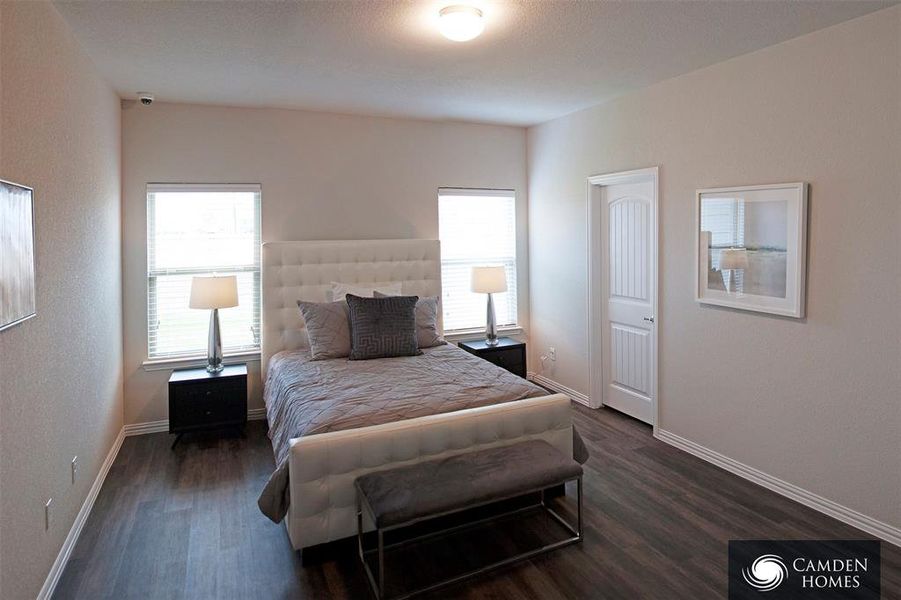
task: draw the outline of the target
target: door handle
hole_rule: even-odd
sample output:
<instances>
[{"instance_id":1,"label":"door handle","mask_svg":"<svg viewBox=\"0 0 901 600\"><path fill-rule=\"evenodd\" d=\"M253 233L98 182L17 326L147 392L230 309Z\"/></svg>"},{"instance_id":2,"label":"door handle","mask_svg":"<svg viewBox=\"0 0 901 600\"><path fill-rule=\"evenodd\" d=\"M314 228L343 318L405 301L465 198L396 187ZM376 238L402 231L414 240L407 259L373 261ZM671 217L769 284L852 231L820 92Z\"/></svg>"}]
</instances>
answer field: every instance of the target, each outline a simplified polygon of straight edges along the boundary
<instances>
[{"instance_id":1,"label":"door handle","mask_svg":"<svg viewBox=\"0 0 901 600\"><path fill-rule=\"evenodd\" d=\"M643 320L650 323L654 323L655 321L654 317L644 317Z\"/></svg>"}]
</instances>

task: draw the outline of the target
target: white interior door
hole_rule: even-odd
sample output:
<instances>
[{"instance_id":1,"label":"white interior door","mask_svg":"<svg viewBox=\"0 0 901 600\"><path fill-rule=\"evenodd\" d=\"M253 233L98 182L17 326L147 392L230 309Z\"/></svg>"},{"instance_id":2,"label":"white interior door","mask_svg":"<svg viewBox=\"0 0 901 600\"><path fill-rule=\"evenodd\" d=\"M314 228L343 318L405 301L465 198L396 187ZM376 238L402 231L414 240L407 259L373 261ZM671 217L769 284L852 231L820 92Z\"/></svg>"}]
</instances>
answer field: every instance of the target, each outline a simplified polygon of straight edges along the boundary
<instances>
[{"instance_id":1,"label":"white interior door","mask_svg":"<svg viewBox=\"0 0 901 600\"><path fill-rule=\"evenodd\" d=\"M602 317L603 403L647 423L655 424L656 357L655 313L656 305L656 182L652 177L636 182L616 183L602 186L602 271L604 296Z\"/></svg>"}]
</instances>

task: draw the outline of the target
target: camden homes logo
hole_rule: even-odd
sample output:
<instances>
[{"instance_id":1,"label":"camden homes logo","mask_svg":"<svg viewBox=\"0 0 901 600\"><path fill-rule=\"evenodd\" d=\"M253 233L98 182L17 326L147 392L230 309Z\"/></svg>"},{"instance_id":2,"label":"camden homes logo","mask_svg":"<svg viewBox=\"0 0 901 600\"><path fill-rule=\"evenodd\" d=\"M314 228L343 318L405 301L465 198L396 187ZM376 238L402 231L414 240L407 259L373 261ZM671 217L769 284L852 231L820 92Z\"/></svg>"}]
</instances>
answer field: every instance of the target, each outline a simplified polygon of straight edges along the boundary
<instances>
[{"instance_id":1,"label":"camden homes logo","mask_svg":"<svg viewBox=\"0 0 901 600\"><path fill-rule=\"evenodd\" d=\"M754 560L750 568L742 568L742 574L744 579L751 586L760 591L769 591L778 587L784 581L787 576L787 569L781 557L773 554L766 554L760 556Z\"/></svg>"},{"instance_id":2,"label":"camden homes logo","mask_svg":"<svg viewBox=\"0 0 901 600\"><path fill-rule=\"evenodd\" d=\"M880 542L873 540L734 540L729 542L729 600L833 599L838 600L878 600L880 596Z\"/></svg>"}]
</instances>

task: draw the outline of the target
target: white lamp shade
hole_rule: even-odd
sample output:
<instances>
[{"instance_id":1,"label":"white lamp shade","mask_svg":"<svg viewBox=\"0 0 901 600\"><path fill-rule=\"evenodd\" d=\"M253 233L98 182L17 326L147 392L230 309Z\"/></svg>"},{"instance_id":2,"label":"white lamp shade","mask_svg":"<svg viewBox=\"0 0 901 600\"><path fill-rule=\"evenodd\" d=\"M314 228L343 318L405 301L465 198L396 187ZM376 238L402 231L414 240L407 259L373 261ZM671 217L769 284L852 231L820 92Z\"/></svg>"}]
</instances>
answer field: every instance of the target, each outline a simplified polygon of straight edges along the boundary
<instances>
[{"instance_id":1,"label":"white lamp shade","mask_svg":"<svg viewBox=\"0 0 901 600\"><path fill-rule=\"evenodd\" d=\"M736 248L722 250L720 257L720 269L723 270L748 269L748 257L747 250L743 248L737 249Z\"/></svg>"},{"instance_id":2,"label":"white lamp shade","mask_svg":"<svg viewBox=\"0 0 901 600\"><path fill-rule=\"evenodd\" d=\"M189 304L189 308L198 309L212 309L233 307L238 305L238 296L236 275L227 276L193 277Z\"/></svg>"},{"instance_id":3,"label":"white lamp shade","mask_svg":"<svg viewBox=\"0 0 901 600\"><path fill-rule=\"evenodd\" d=\"M473 267L471 274L471 291L477 293L501 293L507 291L507 285L505 268L502 266L487 266L483 267Z\"/></svg>"}]
</instances>

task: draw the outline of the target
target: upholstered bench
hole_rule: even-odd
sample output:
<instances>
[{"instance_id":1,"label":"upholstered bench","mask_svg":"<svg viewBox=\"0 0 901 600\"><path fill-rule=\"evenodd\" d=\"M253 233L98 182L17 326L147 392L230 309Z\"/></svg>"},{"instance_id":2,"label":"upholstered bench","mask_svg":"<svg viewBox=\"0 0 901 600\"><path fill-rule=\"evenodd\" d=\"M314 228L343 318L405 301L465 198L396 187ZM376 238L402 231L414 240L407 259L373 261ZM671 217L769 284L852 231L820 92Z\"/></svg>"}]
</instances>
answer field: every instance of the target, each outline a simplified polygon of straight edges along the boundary
<instances>
[{"instance_id":1,"label":"upholstered bench","mask_svg":"<svg viewBox=\"0 0 901 600\"><path fill-rule=\"evenodd\" d=\"M389 531L493 503L531 494L540 494L540 503L525 508L541 507L567 530L570 537L487 565L470 572L404 593L404 597L456 582L492 569L582 540L582 466L542 440L531 440L510 445L489 448L364 475L356 479L359 554L368 579L377 597L385 598L385 534ZM577 525L571 525L545 503L544 490L573 480L577 480ZM364 550L364 515L376 529L377 549ZM376 577L366 559L366 553L377 552L378 564Z\"/></svg>"}]
</instances>

